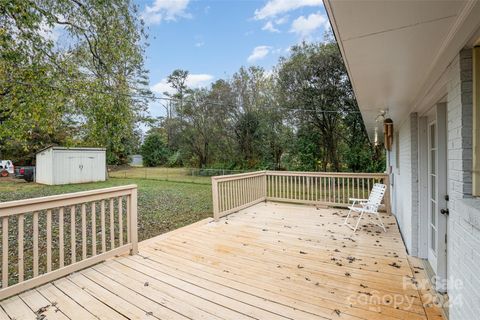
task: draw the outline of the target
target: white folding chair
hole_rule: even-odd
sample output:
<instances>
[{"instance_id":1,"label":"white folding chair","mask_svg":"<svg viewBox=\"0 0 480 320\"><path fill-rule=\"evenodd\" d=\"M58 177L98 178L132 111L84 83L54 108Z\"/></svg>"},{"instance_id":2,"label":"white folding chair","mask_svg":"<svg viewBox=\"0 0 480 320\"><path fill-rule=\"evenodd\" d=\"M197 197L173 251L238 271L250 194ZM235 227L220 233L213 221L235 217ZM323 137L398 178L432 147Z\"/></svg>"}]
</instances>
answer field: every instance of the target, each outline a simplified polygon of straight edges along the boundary
<instances>
[{"instance_id":1,"label":"white folding chair","mask_svg":"<svg viewBox=\"0 0 480 320\"><path fill-rule=\"evenodd\" d=\"M386 189L386 185L378 183L374 184L368 199L363 199L351 198L348 200L353 202L351 206L349 206L349 212L344 222L344 224L356 232L357 229L362 218L365 213L375 215L381 223L372 220L375 224L383 228L384 232L386 232L385 227L378 211L380 205L385 193ZM355 226L349 225L348 221L353 211L360 214Z\"/></svg>"}]
</instances>

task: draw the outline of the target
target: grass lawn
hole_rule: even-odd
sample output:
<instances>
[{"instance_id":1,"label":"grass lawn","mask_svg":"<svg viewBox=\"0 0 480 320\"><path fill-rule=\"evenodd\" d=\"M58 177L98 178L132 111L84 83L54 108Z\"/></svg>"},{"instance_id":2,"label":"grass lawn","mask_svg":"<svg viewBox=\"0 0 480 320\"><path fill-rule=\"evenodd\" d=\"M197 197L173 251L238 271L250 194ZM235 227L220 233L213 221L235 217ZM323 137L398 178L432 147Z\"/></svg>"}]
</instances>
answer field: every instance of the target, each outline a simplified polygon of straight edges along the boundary
<instances>
[{"instance_id":1,"label":"grass lawn","mask_svg":"<svg viewBox=\"0 0 480 320\"><path fill-rule=\"evenodd\" d=\"M105 182L58 186L48 186L31 183L0 180L0 202L29 198L110 187L121 185L138 184L138 228L139 240L144 240L152 237L197 221L212 216L211 185L204 184L138 179L131 179L111 178Z\"/></svg>"},{"instance_id":2,"label":"grass lawn","mask_svg":"<svg viewBox=\"0 0 480 320\"><path fill-rule=\"evenodd\" d=\"M116 170L108 173L110 177L121 178L145 179L184 182L196 183L205 184L211 184L211 177L205 176L192 175L192 170L197 171L196 169L179 168L151 167L129 167L125 169Z\"/></svg>"}]
</instances>

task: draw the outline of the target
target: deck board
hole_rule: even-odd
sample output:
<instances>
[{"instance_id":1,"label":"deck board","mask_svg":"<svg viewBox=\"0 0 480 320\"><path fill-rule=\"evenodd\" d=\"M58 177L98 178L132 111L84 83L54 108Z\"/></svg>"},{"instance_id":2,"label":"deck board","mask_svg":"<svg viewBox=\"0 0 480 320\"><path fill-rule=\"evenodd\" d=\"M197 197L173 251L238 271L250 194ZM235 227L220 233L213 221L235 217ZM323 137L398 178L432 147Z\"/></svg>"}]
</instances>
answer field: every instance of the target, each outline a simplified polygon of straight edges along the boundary
<instances>
[{"instance_id":1,"label":"deck board","mask_svg":"<svg viewBox=\"0 0 480 320\"><path fill-rule=\"evenodd\" d=\"M439 309L430 303L424 306L429 290L418 288L412 278L423 277L418 262L407 255L394 217L383 214L384 222L387 227L387 233L366 220L356 233L342 225L346 210L269 202L258 204L223 218L216 222L209 219L140 243L138 255L117 257L22 294L0 302L0 319L36 319L37 314L43 314L49 319L230 319L369 319L442 319Z\"/></svg>"}]
</instances>

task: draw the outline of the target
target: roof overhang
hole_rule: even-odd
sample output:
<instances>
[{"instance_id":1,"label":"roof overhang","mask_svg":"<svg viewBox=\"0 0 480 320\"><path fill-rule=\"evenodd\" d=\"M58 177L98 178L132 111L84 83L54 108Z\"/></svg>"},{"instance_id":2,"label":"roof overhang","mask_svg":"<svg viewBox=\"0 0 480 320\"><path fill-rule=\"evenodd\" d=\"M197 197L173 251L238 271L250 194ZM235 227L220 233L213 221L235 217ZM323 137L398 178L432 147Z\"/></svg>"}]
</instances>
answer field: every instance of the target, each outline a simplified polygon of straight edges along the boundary
<instances>
[{"instance_id":1,"label":"roof overhang","mask_svg":"<svg viewBox=\"0 0 480 320\"><path fill-rule=\"evenodd\" d=\"M445 94L446 81L444 73L447 67L460 50L470 43L480 29L480 1L403 1L397 0L381 1L329 0L323 0L336 38L339 46L370 138L374 138L376 128L380 128L382 119L379 115L384 112L397 123L402 123L410 112L428 108L442 99Z\"/></svg>"}]
</instances>

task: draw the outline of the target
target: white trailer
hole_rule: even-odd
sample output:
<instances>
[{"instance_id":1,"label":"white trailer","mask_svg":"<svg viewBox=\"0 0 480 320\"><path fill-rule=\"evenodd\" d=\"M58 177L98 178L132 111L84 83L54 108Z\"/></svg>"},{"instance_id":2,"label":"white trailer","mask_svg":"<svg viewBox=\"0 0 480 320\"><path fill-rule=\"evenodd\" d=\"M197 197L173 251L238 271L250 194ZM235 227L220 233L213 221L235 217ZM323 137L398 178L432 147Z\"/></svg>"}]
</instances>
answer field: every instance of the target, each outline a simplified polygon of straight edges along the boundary
<instances>
[{"instance_id":1,"label":"white trailer","mask_svg":"<svg viewBox=\"0 0 480 320\"><path fill-rule=\"evenodd\" d=\"M72 148L52 146L38 152L36 155L36 182L41 184L54 185L81 183L102 181L106 180L106 148L84 148L82 147Z\"/></svg>"}]
</instances>

